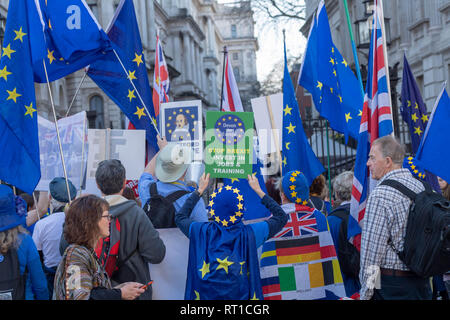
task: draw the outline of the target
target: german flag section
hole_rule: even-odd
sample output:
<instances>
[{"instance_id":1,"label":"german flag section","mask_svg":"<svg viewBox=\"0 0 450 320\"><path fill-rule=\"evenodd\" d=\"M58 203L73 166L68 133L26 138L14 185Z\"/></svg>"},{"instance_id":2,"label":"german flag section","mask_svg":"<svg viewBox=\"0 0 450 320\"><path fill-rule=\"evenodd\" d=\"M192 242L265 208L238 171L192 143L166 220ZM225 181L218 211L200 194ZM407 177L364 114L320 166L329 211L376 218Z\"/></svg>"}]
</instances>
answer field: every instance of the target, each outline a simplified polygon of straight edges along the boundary
<instances>
[{"instance_id":1,"label":"german flag section","mask_svg":"<svg viewBox=\"0 0 450 320\"><path fill-rule=\"evenodd\" d=\"M291 222L304 214L309 214L308 220L317 227L317 231L303 235L299 232L294 236L283 236L290 227L287 223L282 231L264 244L260 262L263 295L266 300L292 299L303 300L330 299L338 299L345 296L345 290L336 252L326 220L321 212L302 206L296 206L295 211L289 212ZM291 228L290 235L295 233Z\"/></svg>"}]
</instances>

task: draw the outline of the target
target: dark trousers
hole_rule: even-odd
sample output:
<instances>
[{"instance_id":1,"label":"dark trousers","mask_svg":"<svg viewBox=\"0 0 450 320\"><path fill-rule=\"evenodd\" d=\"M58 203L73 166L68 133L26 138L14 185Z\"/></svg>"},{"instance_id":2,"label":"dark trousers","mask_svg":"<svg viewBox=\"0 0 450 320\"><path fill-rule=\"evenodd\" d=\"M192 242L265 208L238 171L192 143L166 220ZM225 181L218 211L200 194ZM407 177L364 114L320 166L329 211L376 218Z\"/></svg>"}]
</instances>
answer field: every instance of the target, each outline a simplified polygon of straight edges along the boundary
<instances>
[{"instance_id":1,"label":"dark trousers","mask_svg":"<svg viewBox=\"0 0 450 320\"><path fill-rule=\"evenodd\" d=\"M52 268L47 268L49 267L44 266L44 272L47 280L47 284L49 293L49 299L52 300L54 284L54 280L56 272L56 267Z\"/></svg>"},{"instance_id":2,"label":"dark trousers","mask_svg":"<svg viewBox=\"0 0 450 320\"><path fill-rule=\"evenodd\" d=\"M381 274L381 285L380 289L375 289L374 291L373 300L431 300L432 296L432 292L429 279L412 276L403 277L399 276L390 276Z\"/></svg>"}]
</instances>

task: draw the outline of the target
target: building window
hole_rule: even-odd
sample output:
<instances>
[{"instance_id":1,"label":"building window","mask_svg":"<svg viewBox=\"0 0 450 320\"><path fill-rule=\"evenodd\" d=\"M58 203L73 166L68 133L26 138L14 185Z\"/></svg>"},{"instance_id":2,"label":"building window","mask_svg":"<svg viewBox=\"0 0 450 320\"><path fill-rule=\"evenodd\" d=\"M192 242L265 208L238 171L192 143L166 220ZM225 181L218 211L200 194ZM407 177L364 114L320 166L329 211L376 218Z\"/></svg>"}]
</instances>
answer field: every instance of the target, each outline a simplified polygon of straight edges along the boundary
<instances>
[{"instance_id":1,"label":"building window","mask_svg":"<svg viewBox=\"0 0 450 320\"><path fill-rule=\"evenodd\" d=\"M238 60L239 59L239 55L236 51L234 54L233 52L233 60Z\"/></svg>"},{"instance_id":2,"label":"building window","mask_svg":"<svg viewBox=\"0 0 450 320\"><path fill-rule=\"evenodd\" d=\"M89 103L89 110L87 115L88 117L89 124L89 128L94 129L104 129L105 127L104 110L103 98L99 95L95 95L90 98Z\"/></svg>"},{"instance_id":3,"label":"building window","mask_svg":"<svg viewBox=\"0 0 450 320\"><path fill-rule=\"evenodd\" d=\"M237 28L235 24L234 24L232 25L231 26L231 37L233 38L237 38Z\"/></svg>"},{"instance_id":4,"label":"building window","mask_svg":"<svg viewBox=\"0 0 450 320\"><path fill-rule=\"evenodd\" d=\"M240 72L239 67L233 67L233 70L236 82L240 82Z\"/></svg>"}]
</instances>

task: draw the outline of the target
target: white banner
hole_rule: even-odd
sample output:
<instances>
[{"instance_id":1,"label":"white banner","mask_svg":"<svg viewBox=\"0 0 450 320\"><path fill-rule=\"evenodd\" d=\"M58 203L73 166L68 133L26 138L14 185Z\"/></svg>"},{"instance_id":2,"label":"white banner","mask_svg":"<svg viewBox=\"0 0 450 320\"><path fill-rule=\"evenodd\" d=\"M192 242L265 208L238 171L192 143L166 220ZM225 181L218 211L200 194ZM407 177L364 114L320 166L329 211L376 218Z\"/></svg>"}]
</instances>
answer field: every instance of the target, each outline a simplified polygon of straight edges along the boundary
<instances>
[{"instance_id":1,"label":"white banner","mask_svg":"<svg viewBox=\"0 0 450 320\"><path fill-rule=\"evenodd\" d=\"M138 180L144 171L145 165L145 130L127 130L105 129L89 129L88 133L89 149L87 171L87 179L85 193L101 194L96 185L95 175L99 162L109 159L116 159L120 160L126 171L126 180Z\"/></svg>"},{"instance_id":2,"label":"white banner","mask_svg":"<svg viewBox=\"0 0 450 320\"><path fill-rule=\"evenodd\" d=\"M74 115L58 120L58 125L66 169L68 178L74 185L77 190L84 184L88 152L87 135L87 127L86 112L84 111ZM56 177L64 177L64 172L60 153L55 124L38 115L38 123L40 156L41 178L35 190L48 191L51 180Z\"/></svg>"}]
</instances>

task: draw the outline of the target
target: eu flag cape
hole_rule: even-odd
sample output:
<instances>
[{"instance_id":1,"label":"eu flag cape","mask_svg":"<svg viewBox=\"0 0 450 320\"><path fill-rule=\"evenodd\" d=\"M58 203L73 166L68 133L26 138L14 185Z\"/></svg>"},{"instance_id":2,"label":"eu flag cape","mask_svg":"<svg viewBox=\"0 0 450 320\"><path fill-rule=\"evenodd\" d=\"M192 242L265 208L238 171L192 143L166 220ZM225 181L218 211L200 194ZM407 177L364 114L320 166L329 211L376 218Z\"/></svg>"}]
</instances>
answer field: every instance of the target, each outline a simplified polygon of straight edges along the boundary
<instances>
[{"instance_id":1,"label":"eu flag cape","mask_svg":"<svg viewBox=\"0 0 450 320\"><path fill-rule=\"evenodd\" d=\"M189 258L185 296L185 300L239 300L262 299L262 293L255 238L252 228L240 222L228 228L223 228L214 222L199 223L195 221L190 228L190 235Z\"/></svg>"}]
</instances>

